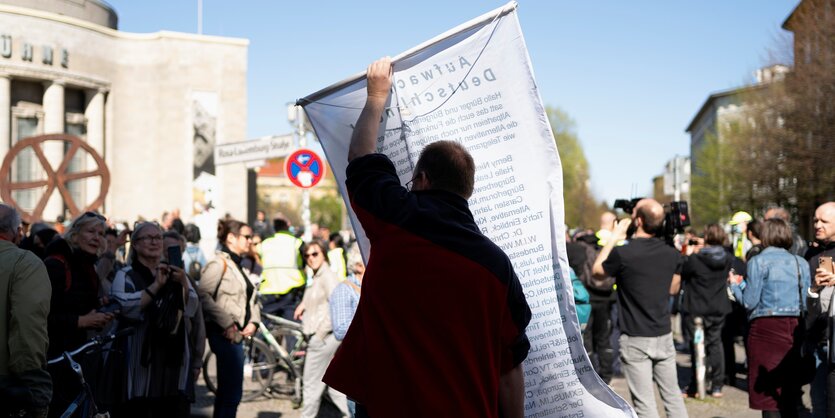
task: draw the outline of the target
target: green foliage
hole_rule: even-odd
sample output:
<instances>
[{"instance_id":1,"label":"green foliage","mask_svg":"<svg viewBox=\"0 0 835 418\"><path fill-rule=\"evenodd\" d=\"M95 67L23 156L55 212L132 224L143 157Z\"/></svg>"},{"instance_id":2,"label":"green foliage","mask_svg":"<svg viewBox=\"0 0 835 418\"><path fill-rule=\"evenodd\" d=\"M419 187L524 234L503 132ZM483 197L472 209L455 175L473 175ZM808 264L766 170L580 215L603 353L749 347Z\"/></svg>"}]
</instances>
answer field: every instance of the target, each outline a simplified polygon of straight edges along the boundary
<instances>
[{"instance_id":1,"label":"green foliage","mask_svg":"<svg viewBox=\"0 0 835 418\"><path fill-rule=\"evenodd\" d=\"M565 223L571 227L595 227L599 220L599 216L603 211L600 204L593 197L590 190L589 166L581 144L576 132L576 123L569 115L559 108L546 107L546 112L552 129L563 171L563 190L565 210Z\"/></svg>"},{"instance_id":2,"label":"green foliage","mask_svg":"<svg viewBox=\"0 0 835 418\"><path fill-rule=\"evenodd\" d=\"M341 197L333 196L324 196L317 199L311 199L310 204L311 218L311 222L319 224L321 226L327 227L332 231L339 231L342 227L342 216L344 208Z\"/></svg>"},{"instance_id":3,"label":"green foliage","mask_svg":"<svg viewBox=\"0 0 835 418\"><path fill-rule=\"evenodd\" d=\"M719 140L718 136L714 134L705 136L705 142L696 152L696 165L691 173L692 179L691 195L693 200L691 219L694 227L698 229L707 224L715 222L723 218L727 218L733 209L729 207L729 201L734 190L730 189L729 173L730 167L730 155L731 151L727 143Z\"/></svg>"}]
</instances>

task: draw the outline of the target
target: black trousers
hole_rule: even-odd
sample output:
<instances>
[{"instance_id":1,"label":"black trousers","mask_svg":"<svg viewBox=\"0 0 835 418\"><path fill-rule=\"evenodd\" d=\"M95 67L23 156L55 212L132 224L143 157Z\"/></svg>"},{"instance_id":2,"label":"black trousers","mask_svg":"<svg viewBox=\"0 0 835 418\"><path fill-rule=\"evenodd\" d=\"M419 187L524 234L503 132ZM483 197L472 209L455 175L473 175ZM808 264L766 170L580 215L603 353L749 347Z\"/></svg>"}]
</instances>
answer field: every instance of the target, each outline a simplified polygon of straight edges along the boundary
<instances>
[{"instance_id":1,"label":"black trousers","mask_svg":"<svg viewBox=\"0 0 835 418\"><path fill-rule=\"evenodd\" d=\"M596 361L592 361L596 371L603 381L607 383L611 381L613 373L612 368L614 357L614 351L611 344L612 325L611 316L612 306L614 302L610 300L591 300L591 312L585 333L583 335L585 349L592 357L596 357Z\"/></svg>"},{"instance_id":2,"label":"black trousers","mask_svg":"<svg viewBox=\"0 0 835 418\"><path fill-rule=\"evenodd\" d=\"M367 410L364 406L364 405L357 403L354 418L370 418L370 416L367 411Z\"/></svg>"},{"instance_id":3,"label":"black trousers","mask_svg":"<svg viewBox=\"0 0 835 418\"><path fill-rule=\"evenodd\" d=\"M262 311L294 322L293 316L295 310L301 301L305 290L304 286L290 290L287 294L279 295L271 294L261 295ZM285 344L288 351L292 350L296 343L296 337L287 334Z\"/></svg>"},{"instance_id":4,"label":"black trousers","mask_svg":"<svg viewBox=\"0 0 835 418\"><path fill-rule=\"evenodd\" d=\"M726 318L722 333L722 339L724 354L724 359L726 378L726 382L730 385L736 385L737 363L735 353L735 341L738 336L742 336L747 348L747 330L748 326L747 317L747 313L744 307L737 303L732 303L732 312L726 316Z\"/></svg>"},{"instance_id":5,"label":"black trousers","mask_svg":"<svg viewBox=\"0 0 835 418\"><path fill-rule=\"evenodd\" d=\"M725 315L712 315L702 316L704 329L705 360L705 364L707 371L705 379L707 388L713 391L720 390L723 385L725 376L725 358L722 340L722 331L725 321ZM692 340L690 341L692 374L691 382L688 391L692 393L696 392L696 354L695 345ZM695 335L695 325L694 321L697 315L690 314L686 316L686 327L691 338Z\"/></svg>"}]
</instances>

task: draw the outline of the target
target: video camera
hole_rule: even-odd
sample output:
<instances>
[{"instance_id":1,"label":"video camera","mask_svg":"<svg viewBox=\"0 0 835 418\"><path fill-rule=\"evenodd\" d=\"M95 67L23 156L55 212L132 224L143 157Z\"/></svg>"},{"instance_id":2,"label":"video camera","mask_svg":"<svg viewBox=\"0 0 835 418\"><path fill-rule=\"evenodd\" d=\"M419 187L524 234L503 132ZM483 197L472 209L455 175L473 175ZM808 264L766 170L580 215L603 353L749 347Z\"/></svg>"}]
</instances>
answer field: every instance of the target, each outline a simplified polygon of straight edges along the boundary
<instances>
[{"instance_id":1,"label":"video camera","mask_svg":"<svg viewBox=\"0 0 835 418\"><path fill-rule=\"evenodd\" d=\"M684 232L684 228L690 225L690 220L687 201L675 201L664 205L665 217L662 228L659 230L658 237L663 238L669 245L673 245L673 239L676 234ZM613 205L614 209L621 209L626 213L631 215L636 205L642 198L634 198L632 199L616 199ZM634 223L626 235L631 236L634 231Z\"/></svg>"}]
</instances>

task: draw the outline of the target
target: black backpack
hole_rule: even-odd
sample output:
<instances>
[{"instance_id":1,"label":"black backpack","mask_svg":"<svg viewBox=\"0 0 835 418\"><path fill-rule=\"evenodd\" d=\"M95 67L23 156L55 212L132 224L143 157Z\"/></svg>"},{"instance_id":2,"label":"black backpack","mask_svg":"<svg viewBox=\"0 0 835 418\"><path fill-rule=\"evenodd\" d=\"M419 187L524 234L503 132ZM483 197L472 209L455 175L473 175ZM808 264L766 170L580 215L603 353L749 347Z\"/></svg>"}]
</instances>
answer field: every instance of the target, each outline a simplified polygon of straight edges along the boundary
<instances>
[{"instance_id":1,"label":"black backpack","mask_svg":"<svg viewBox=\"0 0 835 418\"><path fill-rule=\"evenodd\" d=\"M201 278L201 269L202 267L199 261L193 259L188 266L187 273L195 282L199 282Z\"/></svg>"}]
</instances>

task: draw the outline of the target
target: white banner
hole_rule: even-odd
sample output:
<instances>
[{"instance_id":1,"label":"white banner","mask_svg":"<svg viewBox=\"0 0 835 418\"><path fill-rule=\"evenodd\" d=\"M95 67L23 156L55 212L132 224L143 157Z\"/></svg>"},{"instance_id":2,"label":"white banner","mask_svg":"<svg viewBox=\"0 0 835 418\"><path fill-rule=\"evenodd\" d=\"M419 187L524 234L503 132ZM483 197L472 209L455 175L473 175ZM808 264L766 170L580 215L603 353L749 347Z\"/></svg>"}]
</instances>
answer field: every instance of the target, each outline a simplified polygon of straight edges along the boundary
<instances>
[{"instance_id":1,"label":"white banner","mask_svg":"<svg viewBox=\"0 0 835 418\"><path fill-rule=\"evenodd\" d=\"M477 164L475 192L469 202L471 210L483 232L502 248L510 258L524 288L534 317L526 331L532 347L525 364L525 412L527 417L621 417L634 415L630 407L596 376L585 352L574 306L565 247L562 171L553 136L537 88L516 12L516 3L512 2L504 7L458 27L428 42L394 58L393 93L385 114L376 150L390 156L404 185L412 176L412 170L423 147L440 139L457 140L470 151ZM339 184L344 186L348 147L352 130L366 99L366 83L363 73L300 100L319 138ZM368 254L369 244L355 215L352 211L350 216L364 254Z\"/></svg>"},{"instance_id":2,"label":"white banner","mask_svg":"<svg viewBox=\"0 0 835 418\"><path fill-rule=\"evenodd\" d=\"M242 162L262 160L287 156L296 148L294 144L294 138L292 134L287 135L273 136L269 136L256 139L233 143L220 144L215 147L214 154L214 159L215 165L221 165Z\"/></svg>"}]
</instances>

